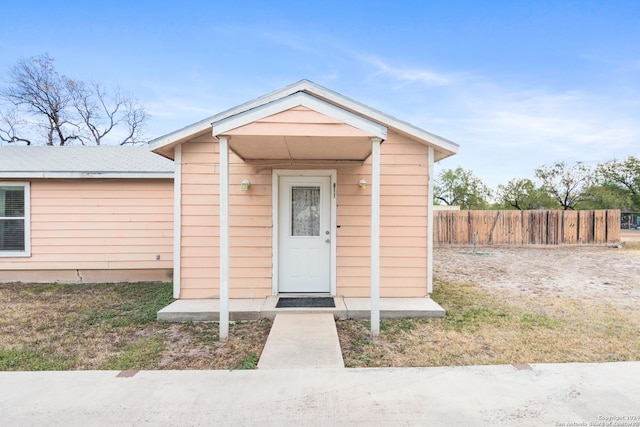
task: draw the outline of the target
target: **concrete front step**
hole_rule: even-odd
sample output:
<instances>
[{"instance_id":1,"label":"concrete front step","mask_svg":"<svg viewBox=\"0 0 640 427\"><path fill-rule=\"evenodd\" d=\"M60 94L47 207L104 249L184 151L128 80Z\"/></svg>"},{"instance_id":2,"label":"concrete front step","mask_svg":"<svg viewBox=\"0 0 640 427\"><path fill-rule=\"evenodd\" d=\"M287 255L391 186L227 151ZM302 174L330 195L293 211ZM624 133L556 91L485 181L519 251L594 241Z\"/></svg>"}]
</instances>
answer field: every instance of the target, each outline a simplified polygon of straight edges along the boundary
<instances>
[{"instance_id":1,"label":"concrete front step","mask_svg":"<svg viewBox=\"0 0 640 427\"><path fill-rule=\"evenodd\" d=\"M258 369L285 369L308 368L345 368L341 352L334 316L330 313L281 313L276 315L266 343L258 363Z\"/></svg>"},{"instance_id":2,"label":"concrete front step","mask_svg":"<svg viewBox=\"0 0 640 427\"><path fill-rule=\"evenodd\" d=\"M370 319L370 298L352 298L334 297L336 308L276 308L278 296L257 299L229 299L230 320L257 320L263 318L274 319L278 313L329 313L338 319ZM157 320L171 322L194 321L219 321L219 299L180 299L161 309L157 314ZM446 311L438 304L429 298L380 298L380 312L381 318L418 318L422 317L437 318L444 317Z\"/></svg>"}]
</instances>

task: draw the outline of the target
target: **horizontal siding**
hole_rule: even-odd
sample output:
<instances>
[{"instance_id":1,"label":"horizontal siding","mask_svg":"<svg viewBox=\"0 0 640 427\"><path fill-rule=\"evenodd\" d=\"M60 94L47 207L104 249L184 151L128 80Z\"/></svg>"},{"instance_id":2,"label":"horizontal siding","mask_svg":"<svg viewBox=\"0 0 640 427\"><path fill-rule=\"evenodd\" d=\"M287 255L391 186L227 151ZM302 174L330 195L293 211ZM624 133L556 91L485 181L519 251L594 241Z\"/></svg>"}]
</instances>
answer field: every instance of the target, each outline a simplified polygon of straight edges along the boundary
<instances>
[{"instance_id":1,"label":"horizontal siding","mask_svg":"<svg viewBox=\"0 0 640 427\"><path fill-rule=\"evenodd\" d=\"M215 142L189 142L182 146L182 183L181 298L219 297L219 291L219 175L219 144ZM257 170L253 167L245 164L231 152L229 173L230 257L230 297L235 298L263 297L271 294L272 264L272 244L271 169ZM251 179L250 191L242 192L239 184L245 179Z\"/></svg>"},{"instance_id":2,"label":"horizontal siding","mask_svg":"<svg viewBox=\"0 0 640 427\"><path fill-rule=\"evenodd\" d=\"M426 262L427 210L428 183L427 178L427 147L390 132L387 139L381 146L381 166L380 189L381 216L380 220L381 246L380 251L381 297L417 296L426 296L427 270ZM370 293L370 233L371 191L369 186L361 190L357 184L361 178L371 183L371 167L369 158L364 165L357 167L347 167L338 169L338 206L337 275L339 296L368 297Z\"/></svg>"},{"instance_id":3,"label":"horizontal siding","mask_svg":"<svg viewBox=\"0 0 640 427\"><path fill-rule=\"evenodd\" d=\"M180 279L181 289L180 298L195 297L189 295L202 295L206 297L213 297L215 293L213 287L218 286L219 250L219 183L218 152L215 144L211 142L190 142L182 146L181 174L181 264Z\"/></svg>"},{"instance_id":4,"label":"horizontal siding","mask_svg":"<svg viewBox=\"0 0 640 427\"><path fill-rule=\"evenodd\" d=\"M33 179L31 183L31 238L32 256L27 258L0 258L0 270L118 270L171 269L173 256L173 181L168 179L70 179L66 180L48 179ZM158 254L161 260L155 260Z\"/></svg>"},{"instance_id":5,"label":"horizontal siding","mask_svg":"<svg viewBox=\"0 0 640 427\"><path fill-rule=\"evenodd\" d=\"M387 141L382 144L381 162L381 296L422 296L426 295L427 175L427 148L390 131ZM218 144L214 142L190 142L183 145L182 160L182 294L183 298L219 297L219 189ZM261 297L271 294L272 272L272 168L245 165L233 152L230 156L230 297ZM371 182L370 158L364 165L338 167L337 234L337 294L348 296L369 296L370 282L370 186L362 189L357 185L360 178ZM248 192L239 191L242 179L250 179L252 185Z\"/></svg>"}]
</instances>

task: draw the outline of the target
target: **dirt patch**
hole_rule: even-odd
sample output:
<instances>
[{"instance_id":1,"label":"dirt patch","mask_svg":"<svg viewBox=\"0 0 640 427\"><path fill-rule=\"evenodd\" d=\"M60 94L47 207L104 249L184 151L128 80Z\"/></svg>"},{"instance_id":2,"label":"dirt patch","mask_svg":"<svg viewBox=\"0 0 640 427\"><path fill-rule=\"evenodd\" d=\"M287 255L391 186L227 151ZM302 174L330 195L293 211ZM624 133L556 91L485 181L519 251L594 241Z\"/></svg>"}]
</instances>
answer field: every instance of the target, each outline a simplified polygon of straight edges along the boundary
<instances>
[{"instance_id":1,"label":"dirt patch","mask_svg":"<svg viewBox=\"0 0 640 427\"><path fill-rule=\"evenodd\" d=\"M437 280L448 282L473 282L488 290L497 291L508 297L548 296L565 297L590 301L598 301L611 303L623 309L634 310L640 309L640 250L599 246L564 246L550 247L483 247L476 249L481 254L473 254L469 248L455 247L438 247L434 249L434 272Z\"/></svg>"},{"instance_id":2,"label":"dirt patch","mask_svg":"<svg viewBox=\"0 0 640 427\"><path fill-rule=\"evenodd\" d=\"M372 341L366 321L338 321L338 330L346 367L384 367L585 362L593 363L640 360L640 319L637 315L640 304L640 246L628 240L626 245L618 248L599 246L563 246L479 247L474 254L469 247L438 247L434 249L434 291L431 297L447 310L444 319L403 319L382 321L380 337Z\"/></svg>"},{"instance_id":3,"label":"dirt patch","mask_svg":"<svg viewBox=\"0 0 640 427\"><path fill-rule=\"evenodd\" d=\"M621 230L620 232L620 236L623 243L633 243L640 242L640 230L633 230L629 229L627 230Z\"/></svg>"}]
</instances>

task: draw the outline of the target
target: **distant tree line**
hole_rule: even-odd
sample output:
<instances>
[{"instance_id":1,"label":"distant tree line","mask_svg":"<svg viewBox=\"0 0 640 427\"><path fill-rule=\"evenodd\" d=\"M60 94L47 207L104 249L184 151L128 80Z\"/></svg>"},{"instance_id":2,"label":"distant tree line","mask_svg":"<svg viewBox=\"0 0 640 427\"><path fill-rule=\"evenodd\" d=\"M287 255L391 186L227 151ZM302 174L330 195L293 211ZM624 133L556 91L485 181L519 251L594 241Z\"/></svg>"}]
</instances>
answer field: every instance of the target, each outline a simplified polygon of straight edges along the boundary
<instances>
[{"instance_id":1,"label":"distant tree line","mask_svg":"<svg viewBox=\"0 0 640 427\"><path fill-rule=\"evenodd\" d=\"M496 189L492 190L470 171L460 168L443 170L438 176L434 185L434 200L438 204L459 206L463 209L508 209L529 210L544 209L548 210L561 209L567 210L586 209L618 209L631 212L640 212L640 159L632 155L622 160L613 160L601 163L594 167L590 167L581 162L570 164L563 162L542 166L536 169L533 178L514 178L505 184L498 185Z\"/></svg>"}]
</instances>

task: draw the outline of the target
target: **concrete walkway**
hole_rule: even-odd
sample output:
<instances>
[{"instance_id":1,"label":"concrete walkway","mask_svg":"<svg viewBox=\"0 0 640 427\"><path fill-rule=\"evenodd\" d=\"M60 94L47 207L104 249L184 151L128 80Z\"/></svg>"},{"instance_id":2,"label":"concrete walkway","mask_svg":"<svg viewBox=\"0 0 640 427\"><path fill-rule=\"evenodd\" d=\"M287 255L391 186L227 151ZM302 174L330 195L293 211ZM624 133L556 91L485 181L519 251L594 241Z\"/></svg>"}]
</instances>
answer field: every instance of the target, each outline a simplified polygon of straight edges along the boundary
<instances>
[{"instance_id":1,"label":"concrete walkway","mask_svg":"<svg viewBox=\"0 0 640 427\"><path fill-rule=\"evenodd\" d=\"M344 366L335 320L333 314L328 313L306 314L283 313L276 315L266 343L258 363L258 369L288 369L311 368L340 368Z\"/></svg>"},{"instance_id":2,"label":"concrete walkway","mask_svg":"<svg viewBox=\"0 0 640 427\"><path fill-rule=\"evenodd\" d=\"M268 426L370 426L389 425L420 426L528 426L601 425L638 425L640 421L640 362L600 364L545 364L515 367L510 365L492 366L387 369L262 369L250 371L148 371L121 373L112 371L34 372L0 372L0 424L10 426L203 426L207 425Z\"/></svg>"}]
</instances>

